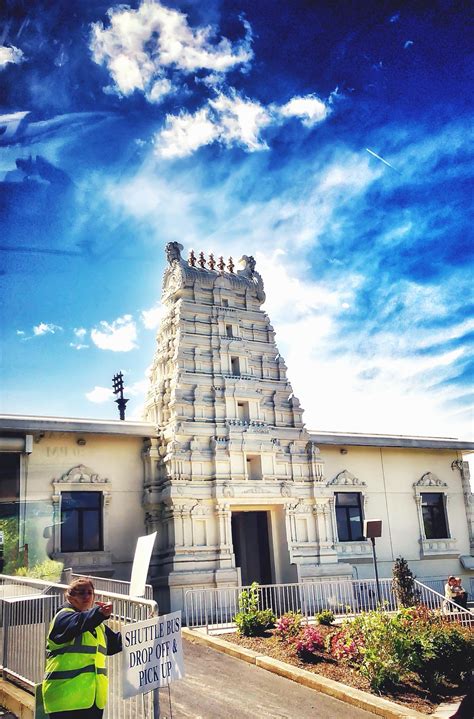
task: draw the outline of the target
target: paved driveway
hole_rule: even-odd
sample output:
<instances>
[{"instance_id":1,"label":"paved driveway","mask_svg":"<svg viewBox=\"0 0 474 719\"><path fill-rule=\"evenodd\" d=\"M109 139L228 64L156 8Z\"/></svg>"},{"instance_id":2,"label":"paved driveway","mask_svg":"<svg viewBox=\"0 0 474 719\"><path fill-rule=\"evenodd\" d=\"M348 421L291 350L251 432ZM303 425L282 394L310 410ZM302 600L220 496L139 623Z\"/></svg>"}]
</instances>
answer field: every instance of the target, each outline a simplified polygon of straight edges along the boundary
<instances>
[{"instance_id":1,"label":"paved driveway","mask_svg":"<svg viewBox=\"0 0 474 719\"><path fill-rule=\"evenodd\" d=\"M186 673L186 679L172 683L170 688L172 713L170 713L168 690L160 690L160 718L167 719L252 719L274 718L303 719L374 719L375 715L314 691L255 666L203 646L183 640Z\"/></svg>"}]
</instances>

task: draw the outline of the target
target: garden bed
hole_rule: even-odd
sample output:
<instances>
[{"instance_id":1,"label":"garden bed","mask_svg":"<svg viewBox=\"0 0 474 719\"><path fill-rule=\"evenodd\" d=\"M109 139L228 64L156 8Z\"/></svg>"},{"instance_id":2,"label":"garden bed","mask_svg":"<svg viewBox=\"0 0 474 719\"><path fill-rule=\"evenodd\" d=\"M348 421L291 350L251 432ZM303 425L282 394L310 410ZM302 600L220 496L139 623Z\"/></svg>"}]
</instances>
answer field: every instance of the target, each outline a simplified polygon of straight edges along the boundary
<instances>
[{"instance_id":1,"label":"garden bed","mask_svg":"<svg viewBox=\"0 0 474 719\"><path fill-rule=\"evenodd\" d=\"M369 681L356 670L343 661L338 661L324 651L316 651L310 661L303 661L296 653L294 644L281 641L275 634L275 630L268 630L263 637L245 637L235 633L225 635L225 640L254 651L260 654L274 658L300 668L370 693L378 696L382 696L412 709L428 715L434 712L440 703L460 701L465 693L460 691L459 687L447 685L440 688L436 697L421 685L416 675L409 679L399 683L395 689L377 693L371 689ZM334 632L334 627L320 625L318 629L325 638Z\"/></svg>"}]
</instances>

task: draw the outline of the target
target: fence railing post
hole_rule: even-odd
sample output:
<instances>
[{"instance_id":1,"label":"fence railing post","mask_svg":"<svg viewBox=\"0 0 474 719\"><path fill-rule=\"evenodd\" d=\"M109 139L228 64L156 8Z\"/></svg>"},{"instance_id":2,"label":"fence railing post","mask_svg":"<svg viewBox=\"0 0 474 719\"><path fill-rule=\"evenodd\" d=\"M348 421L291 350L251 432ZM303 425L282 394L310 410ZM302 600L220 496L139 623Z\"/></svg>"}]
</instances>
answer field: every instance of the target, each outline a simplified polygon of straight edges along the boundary
<instances>
[{"instance_id":1,"label":"fence railing post","mask_svg":"<svg viewBox=\"0 0 474 719\"><path fill-rule=\"evenodd\" d=\"M8 651L9 637L10 615L10 605L8 601L4 601L3 604L3 665L2 674L5 679L5 673L8 666Z\"/></svg>"}]
</instances>

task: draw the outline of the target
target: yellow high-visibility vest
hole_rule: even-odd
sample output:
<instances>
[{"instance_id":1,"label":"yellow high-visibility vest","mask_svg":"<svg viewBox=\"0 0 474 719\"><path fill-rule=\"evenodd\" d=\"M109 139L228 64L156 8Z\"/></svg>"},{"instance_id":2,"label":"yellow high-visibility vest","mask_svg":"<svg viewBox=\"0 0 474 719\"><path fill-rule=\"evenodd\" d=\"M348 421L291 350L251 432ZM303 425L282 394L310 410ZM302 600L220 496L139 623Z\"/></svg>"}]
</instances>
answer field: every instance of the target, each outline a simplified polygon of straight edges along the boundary
<instances>
[{"instance_id":1,"label":"yellow high-visibility vest","mask_svg":"<svg viewBox=\"0 0 474 719\"><path fill-rule=\"evenodd\" d=\"M104 626L99 625L95 628L96 636L90 631L86 631L71 641L58 645L49 638L57 616L51 622L48 633L45 675L42 687L44 707L48 714L56 712L71 711L90 708L95 704L98 708L103 709L106 703L108 685L106 663L107 644ZM75 611L71 607L59 611Z\"/></svg>"}]
</instances>

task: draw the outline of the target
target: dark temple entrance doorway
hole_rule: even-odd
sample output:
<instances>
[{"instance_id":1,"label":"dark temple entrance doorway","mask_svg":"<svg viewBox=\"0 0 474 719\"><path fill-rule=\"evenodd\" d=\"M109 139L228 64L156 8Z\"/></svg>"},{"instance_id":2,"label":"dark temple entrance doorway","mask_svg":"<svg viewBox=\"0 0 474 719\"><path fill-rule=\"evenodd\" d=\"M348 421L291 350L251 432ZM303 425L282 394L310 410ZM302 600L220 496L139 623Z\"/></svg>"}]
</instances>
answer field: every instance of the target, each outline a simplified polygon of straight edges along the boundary
<instances>
[{"instance_id":1,"label":"dark temple entrance doorway","mask_svg":"<svg viewBox=\"0 0 474 719\"><path fill-rule=\"evenodd\" d=\"M249 511L247 512L233 512L231 521L232 527L232 539L236 562L236 566L241 567L241 577L242 585L249 585L255 581L261 584L272 584L272 571L269 538L269 513L264 511Z\"/></svg>"}]
</instances>

